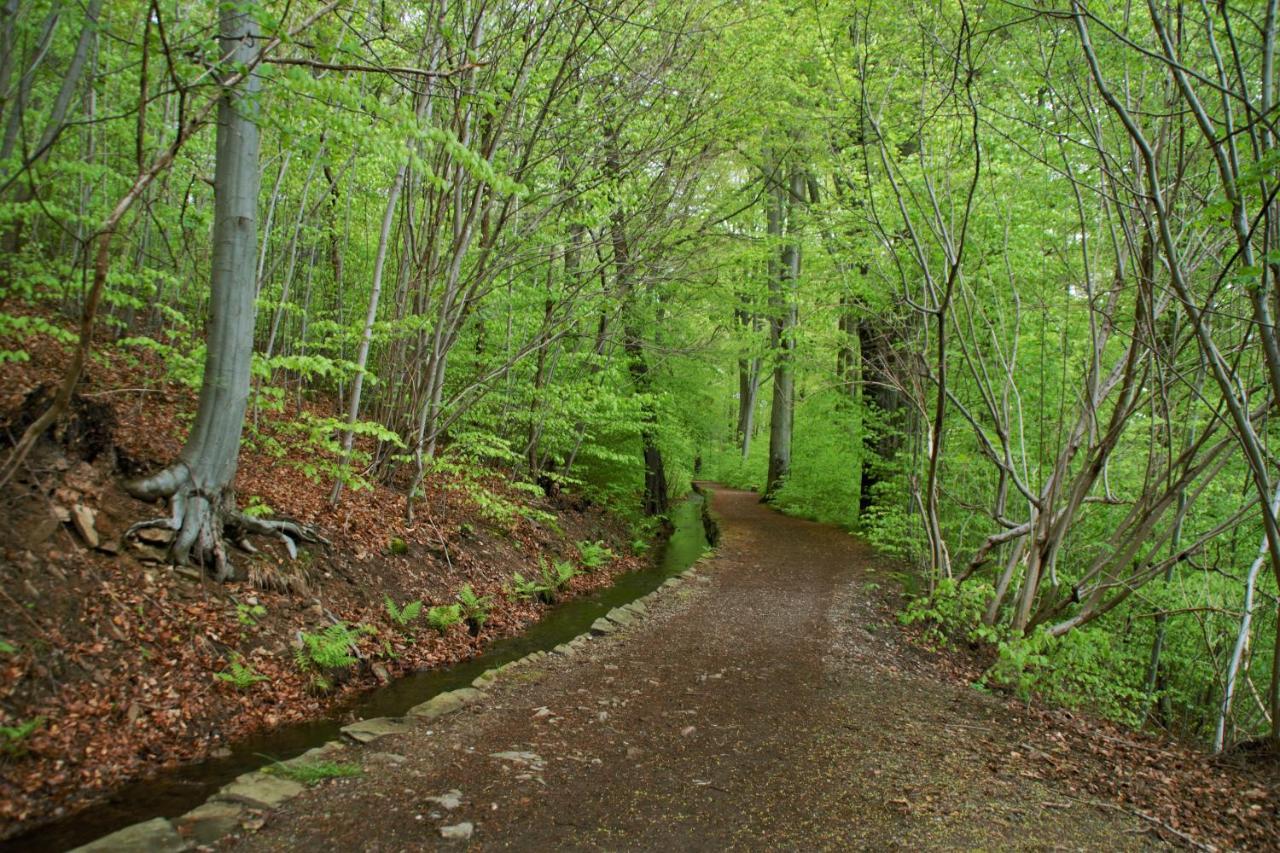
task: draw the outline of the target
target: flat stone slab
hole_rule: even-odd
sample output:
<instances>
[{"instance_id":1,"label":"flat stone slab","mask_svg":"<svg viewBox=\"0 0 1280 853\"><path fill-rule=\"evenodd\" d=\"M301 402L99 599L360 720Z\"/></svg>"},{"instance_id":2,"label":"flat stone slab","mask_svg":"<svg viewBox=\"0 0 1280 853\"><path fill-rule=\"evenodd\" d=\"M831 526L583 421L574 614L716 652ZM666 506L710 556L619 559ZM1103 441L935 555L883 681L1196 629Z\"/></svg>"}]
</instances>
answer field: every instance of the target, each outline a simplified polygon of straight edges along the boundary
<instances>
[{"instance_id":1,"label":"flat stone slab","mask_svg":"<svg viewBox=\"0 0 1280 853\"><path fill-rule=\"evenodd\" d=\"M258 771L244 774L224 787L212 799L216 801L243 803L255 807L269 809L302 793L305 789L303 785L294 781Z\"/></svg>"},{"instance_id":2,"label":"flat stone slab","mask_svg":"<svg viewBox=\"0 0 1280 853\"><path fill-rule=\"evenodd\" d=\"M478 689L468 687L442 693L410 709L408 715L424 718L430 720L438 718L457 711L466 705L484 698L487 694Z\"/></svg>"},{"instance_id":3,"label":"flat stone slab","mask_svg":"<svg viewBox=\"0 0 1280 853\"><path fill-rule=\"evenodd\" d=\"M381 737L408 732L412 729L412 725L403 719L380 717L359 721L341 728L344 734L360 743L369 743Z\"/></svg>"},{"instance_id":4,"label":"flat stone slab","mask_svg":"<svg viewBox=\"0 0 1280 853\"><path fill-rule=\"evenodd\" d=\"M638 616L643 616L647 614L647 608L642 599L638 599L621 606L622 608L631 612Z\"/></svg>"},{"instance_id":5,"label":"flat stone slab","mask_svg":"<svg viewBox=\"0 0 1280 853\"><path fill-rule=\"evenodd\" d=\"M553 649L553 653L568 657L572 657L578 652L573 646L567 643L561 643Z\"/></svg>"},{"instance_id":6,"label":"flat stone slab","mask_svg":"<svg viewBox=\"0 0 1280 853\"><path fill-rule=\"evenodd\" d=\"M662 583L661 588L672 588L680 586L682 584L682 580L677 577L671 577Z\"/></svg>"},{"instance_id":7,"label":"flat stone slab","mask_svg":"<svg viewBox=\"0 0 1280 853\"><path fill-rule=\"evenodd\" d=\"M338 740L331 740L319 746L310 749L295 758L281 763L289 765L310 763L322 759L326 759L347 749L346 744Z\"/></svg>"},{"instance_id":8,"label":"flat stone slab","mask_svg":"<svg viewBox=\"0 0 1280 853\"><path fill-rule=\"evenodd\" d=\"M590 627L591 632L595 634L604 635L613 634L618 630L618 626L601 616L595 620Z\"/></svg>"},{"instance_id":9,"label":"flat stone slab","mask_svg":"<svg viewBox=\"0 0 1280 853\"><path fill-rule=\"evenodd\" d=\"M190 844L181 837L171 822L163 818L157 818L127 827L76 849L71 853L133 853L137 851L148 851L148 853L176 853L190 849Z\"/></svg>"},{"instance_id":10,"label":"flat stone slab","mask_svg":"<svg viewBox=\"0 0 1280 853\"><path fill-rule=\"evenodd\" d=\"M631 613L621 608L614 608L607 613L605 618L623 627L628 627L635 623L636 617Z\"/></svg>"},{"instance_id":11,"label":"flat stone slab","mask_svg":"<svg viewBox=\"0 0 1280 853\"><path fill-rule=\"evenodd\" d=\"M181 835L201 845L209 845L240 828L242 819L246 816L245 806L237 803L212 801L200 806L175 819L173 823Z\"/></svg>"}]
</instances>

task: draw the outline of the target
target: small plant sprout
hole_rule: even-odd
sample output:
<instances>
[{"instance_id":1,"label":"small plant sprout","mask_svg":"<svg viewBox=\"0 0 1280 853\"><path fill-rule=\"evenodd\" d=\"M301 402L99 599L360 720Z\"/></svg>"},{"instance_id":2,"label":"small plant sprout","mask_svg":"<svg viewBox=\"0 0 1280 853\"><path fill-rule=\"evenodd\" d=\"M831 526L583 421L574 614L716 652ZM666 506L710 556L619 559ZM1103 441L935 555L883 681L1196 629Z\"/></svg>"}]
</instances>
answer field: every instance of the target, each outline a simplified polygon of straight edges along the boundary
<instances>
[{"instance_id":1,"label":"small plant sprout","mask_svg":"<svg viewBox=\"0 0 1280 853\"><path fill-rule=\"evenodd\" d=\"M29 720L20 722L13 726L5 725L0 725L0 753L12 757L21 757L27 753L27 742L31 735L45 723L45 719L42 715Z\"/></svg>"},{"instance_id":2,"label":"small plant sprout","mask_svg":"<svg viewBox=\"0 0 1280 853\"><path fill-rule=\"evenodd\" d=\"M243 514L251 518L264 518L272 515L275 511L265 501L262 497L255 495L249 497L247 505L242 510Z\"/></svg>"},{"instance_id":3,"label":"small plant sprout","mask_svg":"<svg viewBox=\"0 0 1280 853\"><path fill-rule=\"evenodd\" d=\"M242 656L236 653L230 661L226 670L214 674L215 679L231 684L238 690L246 690L254 684L269 680L267 676L258 673L249 665L244 660Z\"/></svg>"},{"instance_id":4,"label":"small plant sprout","mask_svg":"<svg viewBox=\"0 0 1280 853\"><path fill-rule=\"evenodd\" d=\"M249 627L258 625L258 620L267 614L267 608L260 604L254 604L238 603L236 606L236 617L240 624Z\"/></svg>"}]
</instances>

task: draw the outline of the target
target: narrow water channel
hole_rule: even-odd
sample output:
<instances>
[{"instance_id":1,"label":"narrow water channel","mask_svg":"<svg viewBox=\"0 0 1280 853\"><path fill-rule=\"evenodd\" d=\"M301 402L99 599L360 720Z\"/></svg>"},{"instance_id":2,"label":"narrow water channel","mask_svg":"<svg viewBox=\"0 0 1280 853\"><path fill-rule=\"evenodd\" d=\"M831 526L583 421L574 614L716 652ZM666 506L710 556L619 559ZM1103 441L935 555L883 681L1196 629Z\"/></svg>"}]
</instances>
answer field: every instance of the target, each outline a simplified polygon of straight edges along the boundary
<instances>
[{"instance_id":1,"label":"narrow water channel","mask_svg":"<svg viewBox=\"0 0 1280 853\"><path fill-rule=\"evenodd\" d=\"M134 823L157 817L175 817L195 807L237 776L260 767L272 760L285 760L339 736L340 727L353 719L403 715L408 709L442 692L466 686L483 671L539 650L548 650L588 630L591 623L611 608L635 600L656 588L667 578L689 567L709 546L703 515L704 498L695 493L675 507L672 513L673 530L652 567L620 575L612 586L553 607L544 618L519 635L493 642L481 655L449 667L411 674L335 708L327 718L280 727L231 745L231 755L184 766L121 788L106 801L1 844L0 850L64 851Z\"/></svg>"}]
</instances>

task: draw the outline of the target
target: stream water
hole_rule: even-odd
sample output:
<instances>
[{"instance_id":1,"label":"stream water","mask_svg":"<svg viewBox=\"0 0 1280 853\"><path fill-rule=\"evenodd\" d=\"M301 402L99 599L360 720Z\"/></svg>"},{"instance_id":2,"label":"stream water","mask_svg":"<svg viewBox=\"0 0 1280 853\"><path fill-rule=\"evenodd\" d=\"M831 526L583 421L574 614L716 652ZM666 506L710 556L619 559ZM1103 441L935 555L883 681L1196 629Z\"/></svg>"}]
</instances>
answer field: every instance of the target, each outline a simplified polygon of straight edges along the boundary
<instances>
[{"instance_id":1,"label":"stream water","mask_svg":"<svg viewBox=\"0 0 1280 853\"><path fill-rule=\"evenodd\" d=\"M408 709L442 692L466 686L483 671L539 650L548 650L588 630L591 623L613 607L635 600L656 588L667 578L689 567L707 548L709 539L703 516L704 498L696 493L676 506L672 513L673 530L652 567L620 575L612 586L558 605L520 635L496 641L480 655L450 667L413 673L335 708L326 718L280 727L231 745L231 755L181 767L119 789L106 801L0 844L2 850L64 851L134 823L157 817L175 817L195 807L237 776L274 760L285 760L339 736L340 727L353 719L403 715Z\"/></svg>"}]
</instances>

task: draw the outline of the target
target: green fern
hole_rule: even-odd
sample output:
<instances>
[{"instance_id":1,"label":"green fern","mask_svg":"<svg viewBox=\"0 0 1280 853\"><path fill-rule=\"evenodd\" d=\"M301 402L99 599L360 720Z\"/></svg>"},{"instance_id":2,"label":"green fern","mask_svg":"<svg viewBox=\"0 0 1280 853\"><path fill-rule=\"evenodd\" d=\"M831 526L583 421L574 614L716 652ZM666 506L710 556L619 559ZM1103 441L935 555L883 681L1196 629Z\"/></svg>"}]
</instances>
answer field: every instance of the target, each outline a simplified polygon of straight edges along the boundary
<instances>
[{"instance_id":1,"label":"green fern","mask_svg":"<svg viewBox=\"0 0 1280 853\"><path fill-rule=\"evenodd\" d=\"M582 540L575 543L579 553L579 561L586 570L590 571L605 565L616 556L601 540L593 541Z\"/></svg>"},{"instance_id":2,"label":"green fern","mask_svg":"<svg viewBox=\"0 0 1280 853\"><path fill-rule=\"evenodd\" d=\"M432 606L427 613L428 624L437 631L444 633L452 626L460 623L463 619L462 606L458 604Z\"/></svg>"},{"instance_id":3,"label":"green fern","mask_svg":"<svg viewBox=\"0 0 1280 853\"><path fill-rule=\"evenodd\" d=\"M352 627L341 621L329 626L322 632L315 634L304 632L300 634L301 644L295 651L295 661L301 671L319 673L321 680L326 680L323 675L324 671L345 668L357 664L357 659L351 652L361 636L375 632L370 626L362 625Z\"/></svg>"},{"instance_id":4,"label":"green fern","mask_svg":"<svg viewBox=\"0 0 1280 853\"><path fill-rule=\"evenodd\" d=\"M554 595L554 591L536 580L526 579L521 573L513 573L510 591L511 597L516 600L546 600Z\"/></svg>"},{"instance_id":5,"label":"green fern","mask_svg":"<svg viewBox=\"0 0 1280 853\"><path fill-rule=\"evenodd\" d=\"M244 690L259 682L268 681L268 677L258 673L249 665L245 663L240 655L235 655L229 663L227 670L220 672L214 673L215 679L229 683L239 690Z\"/></svg>"},{"instance_id":6,"label":"green fern","mask_svg":"<svg viewBox=\"0 0 1280 853\"><path fill-rule=\"evenodd\" d=\"M579 572L570 561L560 560L549 563L544 560L540 562L540 570L542 585L554 591L558 591L564 588Z\"/></svg>"},{"instance_id":7,"label":"green fern","mask_svg":"<svg viewBox=\"0 0 1280 853\"><path fill-rule=\"evenodd\" d=\"M465 620L474 632L478 632L486 622L492 605L492 596L478 596L470 585L466 584L458 592L456 597L461 607L463 616Z\"/></svg>"},{"instance_id":8,"label":"green fern","mask_svg":"<svg viewBox=\"0 0 1280 853\"><path fill-rule=\"evenodd\" d=\"M390 596L384 596L386 610L393 623L403 630L419 617L422 609L422 600L415 600L398 607Z\"/></svg>"}]
</instances>

